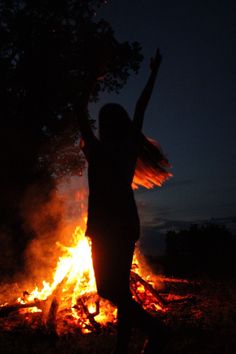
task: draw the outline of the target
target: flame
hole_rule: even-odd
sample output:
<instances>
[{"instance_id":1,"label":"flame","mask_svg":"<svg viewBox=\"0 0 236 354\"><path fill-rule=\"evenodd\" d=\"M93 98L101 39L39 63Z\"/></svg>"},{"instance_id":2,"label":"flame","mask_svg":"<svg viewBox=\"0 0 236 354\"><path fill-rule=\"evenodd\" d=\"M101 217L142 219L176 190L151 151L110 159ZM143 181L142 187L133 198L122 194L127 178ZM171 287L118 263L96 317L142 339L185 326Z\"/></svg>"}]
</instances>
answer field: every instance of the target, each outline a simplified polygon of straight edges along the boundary
<instances>
[{"instance_id":1,"label":"flame","mask_svg":"<svg viewBox=\"0 0 236 354\"><path fill-rule=\"evenodd\" d=\"M33 303L36 301L45 301L51 297L58 297L60 304L60 310L71 308L71 315L79 327L82 328L83 333L88 333L86 316L92 315L99 324L104 325L108 322L116 322L117 309L111 303L98 297L92 261L91 250L91 243L89 239L84 236L86 221L84 217L82 223L76 227L72 237L72 245L67 247L59 243L57 245L63 254L59 258L52 277L52 282L50 283L43 280L41 288L37 286L26 296L17 298L18 303L22 304ZM39 304L39 307L35 306L21 309L20 313L35 312L43 312ZM81 306L83 311L79 310ZM99 308L97 307L100 301Z\"/></svg>"},{"instance_id":2,"label":"flame","mask_svg":"<svg viewBox=\"0 0 236 354\"><path fill-rule=\"evenodd\" d=\"M116 322L117 314L117 310L115 306L108 301L98 297L92 261L90 238L85 237L86 223L87 219L86 214L87 207L84 201L87 197L85 191L81 189L81 193L76 192L75 197L80 206L78 222L71 237L66 228L66 235L63 236L63 240L70 240L70 244L66 246L62 241L56 243L55 252L58 252L58 259L51 276L46 268L42 273L50 275L48 282L44 279L37 281L37 285L29 287L27 293L25 290L22 296L18 297L17 302L20 306L18 311L26 315L25 319L30 321L29 313L36 313L44 319L45 323L54 319L58 316L62 316L63 322L68 321L73 327L77 327L84 333L90 332L98 324L104 326ZM135 299L142 302L144 308L158 311L163 308L159 304L154 304L155 300L151 301L147 296L147 292L142 284L138 282L135 290L136 294ZM133 259L132 271L149 283L153 283L153 277L147 272L144 276L144 272L140 264L139 257L136 252ZM37 267L37 258L35 262ZM65 330L61 329L62 333Z\"/></svg>"},{"instance_id":3,"label":"flame","mask_svg":"<svg viewBox=\"0 0 236 354\"><path fill-rule=\"evenodd\" d=\"M92 316L100 325L105 325L109 322L115 323L118 310L110 303L103 299L98 298L95 279L92 262L90 239L84 236L86 222L84 217L84 221L76 227L72 237L72 245L67 247L59 243L57 244L62 253L59 258L52 277L52 282L50 283L43 280L41 287L36 286L27 296L18 298L18 302L22 304L31 303L35 301L43 301L53 297L58 297L60 302L60 310L71 308L71 315L79 327L82 328L83 333L89 333L88 325L86 316ZM135 253L133 261L133 270L138 274L142 276L137 255ZM34 307L21 309L21 313L34 312L42 312L41 307L33 306ZM145 292L145 287L141 284L136 288L141 297ZM146 275L146 280L150 281L150 275ZM156 305L156 310L161 310L160 306ZM78 310L80 306L84 310Z\"/></svg>"}]
</instances>

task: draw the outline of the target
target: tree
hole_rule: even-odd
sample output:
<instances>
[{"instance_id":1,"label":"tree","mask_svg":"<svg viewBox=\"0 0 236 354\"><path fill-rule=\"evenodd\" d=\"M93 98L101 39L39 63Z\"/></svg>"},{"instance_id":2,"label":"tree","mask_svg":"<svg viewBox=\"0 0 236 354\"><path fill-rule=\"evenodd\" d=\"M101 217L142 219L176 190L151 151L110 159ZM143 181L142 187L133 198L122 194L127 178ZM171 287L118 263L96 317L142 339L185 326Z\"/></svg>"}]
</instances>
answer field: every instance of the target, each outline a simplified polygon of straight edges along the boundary
<instances>
[{"instance_id":1,"label":"tree","mask_svg":"<svg viewBox=\"0 0 236 354\"><path fill-rule=\"evenodd\" d=\"M170 231L166 233L166 252L167 264L166 268L167 272L179 276L196 277L204 275L215 277L222 277L226 278L229 276L235 275L235 269L234 265L235 261L235 240L227 228L224 226L212 223L207 223L200 226L198 225L192 225L188 230Z\"/></svg>"},{"instance_id":2,"label":"tree","mask_svg":"<svg viewBox=\"0 0 236 354\"><path fill-rule=\"evenodd\" d=\"M118 42L109 23L101 19L96 21L95 11L106 2L102 0L64 0L60 1L34 0L0 0L0 96L1 100L0 113L2 122L0 160L1 166L0 201L0 229L12 235L13 239L19 243L19 252L24 248L26 240L33 237L32 232L25 227L25 219L21 211L21 205L26 203L26 197L29 186L36 185L35 192L39 203L46 202L55 186L55 177L70 174L80 174L84 166L84 161L76 146L76 153L74 149L78 134L75 106L89 79L90 75L105 63L107 74L102 82L97 85L93 93L93 100L97 100L101 91L119 91L126 82L131 71L137 73L142 56L139 43Z\"/></svg>"}]
</instances>

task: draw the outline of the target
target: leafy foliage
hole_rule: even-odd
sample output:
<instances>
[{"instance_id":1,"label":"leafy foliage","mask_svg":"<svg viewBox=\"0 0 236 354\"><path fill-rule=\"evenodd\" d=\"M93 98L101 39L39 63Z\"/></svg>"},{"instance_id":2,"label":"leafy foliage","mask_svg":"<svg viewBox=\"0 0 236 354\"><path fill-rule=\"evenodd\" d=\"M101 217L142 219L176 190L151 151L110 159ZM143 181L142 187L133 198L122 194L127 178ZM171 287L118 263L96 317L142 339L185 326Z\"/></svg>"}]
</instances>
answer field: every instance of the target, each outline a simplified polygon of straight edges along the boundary
<instances>
[{"instance_id":1,"label":"leafy foliage","mask_svg":"<svg viewBox=\"0 0 236 354\"><path fill-rule=\"evenodd\" d=\"M1 82L0 91L3 104L1 108L2 112L13 124L20 119L19 128L23 131L27 125L29 131L37 140L37 148L40 140L48 140L47 137L62 132L71 125L72 132L76 125L76 118L74 114L74 107L90 76L95 72L104 69L107 74L102 83L96 87L93 99L98 98L100 90L119 91L127 81L130 69L137 73L141 57L139 43L119 43L115 38L110 24L103 20L94 21L96 8L102 5L105 1L76 1L72 0L56 1L21 1L0 1L0 12L1 17L0 28L1 35L0 46L0 62Z\"/></svg>"},{"instance_id":2,"label":"leafy foliage","mask_svg":"<svg viewBox=\"0 0 236 354\"><path fill-rule=\"evenodd\" d=\"M0 205L0 228L14 229L19 238L24 238L25 231L18 231L25 227L20 210L28 185L36 184L41 186L40 192L47 199L55 185L55 177L73 174L80 174L85 162L76 144L78 136L78 118L74 109L80 96L86 88L91 77L98 73L107 74L102 83L98 84L93 92L93 100L99 99L99 93L105 90L118 92L126 82L131 71L137 73L142 56L139 43L117 42L111 24L102 19L96 20L95 12L107 1L99 0L0 0L0 114L2 122L0 137L0 157L1 171L0 192L2 197Z\"/></svg>"}]
</instances>

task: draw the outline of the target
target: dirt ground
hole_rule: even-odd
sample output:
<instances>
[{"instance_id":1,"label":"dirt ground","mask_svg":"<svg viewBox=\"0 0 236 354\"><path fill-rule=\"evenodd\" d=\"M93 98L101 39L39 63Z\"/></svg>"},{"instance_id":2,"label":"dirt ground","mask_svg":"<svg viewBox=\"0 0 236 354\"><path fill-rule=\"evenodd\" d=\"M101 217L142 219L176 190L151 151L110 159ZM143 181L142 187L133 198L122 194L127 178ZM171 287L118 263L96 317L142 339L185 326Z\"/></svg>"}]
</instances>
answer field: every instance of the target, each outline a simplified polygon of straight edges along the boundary
<instances>
[{"instance_id":1,"label":"dirt ground","mask_svg":"<svg viewBox=\"0 0 236 354\"><path fill-rule=\"evenodd\" d=\"M207 279L201 279L203 280L183 283L166 282L162 290L162 296L169 302L167 311L160 316L163 321L171 328L172 334L168 340L165 349L161 352L164 354L235 354L236 350L236 288L235 281L231 280L225 281L215 281ZM54 331L50 331L43 326L39 326L35 321L34 326L29 326L29 320L15 312L5 318L0 318L0 354L103 354L107 354L111 352L115 342L115 326L112 325L95 332L85 335L80 333L77 329L58 336ZM133 334L132 341L130 348L130 354L139 354L145 340L145 335L137 330ZM31 320L33 324L33 316Z\"/></svg>"}]
</instances>

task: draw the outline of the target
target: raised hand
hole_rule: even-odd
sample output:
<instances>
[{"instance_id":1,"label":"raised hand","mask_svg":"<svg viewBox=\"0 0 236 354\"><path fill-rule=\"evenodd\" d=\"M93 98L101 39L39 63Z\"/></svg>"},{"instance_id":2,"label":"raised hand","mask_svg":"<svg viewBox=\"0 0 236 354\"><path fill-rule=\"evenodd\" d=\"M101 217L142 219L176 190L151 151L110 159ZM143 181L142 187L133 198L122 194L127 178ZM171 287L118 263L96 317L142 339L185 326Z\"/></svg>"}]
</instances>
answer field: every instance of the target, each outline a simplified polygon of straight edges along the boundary
<instances>
[{"instance_id":1,"label":"raised hand","mask_svg":"<svg viewBox=\"0 0 236 354\"><path fill-rule=\"evenodd\" d=\"M136 106L133 120L134 124L138 130L141 130L142 128L144 116L145 111L151 96L160 65L162 58L162 57L158 48L156 51L155 57L152 57L150 61L150 66L151 72L149 76L148 80L138 100Z\"/></svg>"},{"instance_id":2,"label":"raised hand","mask_svg":"<svg viewBox=\"0 0 236 354\"><path fill-rule=\"evenodd\" d=\"M152 57L150 60L150 67L151 71L157 71L159 68L160 64L162 60L162 56L161 56L159 48L156 51L155 57Z\"/></svg>"}]
</instances>

